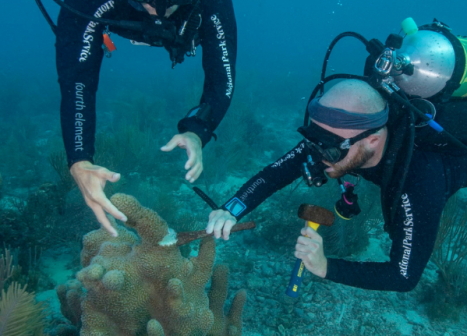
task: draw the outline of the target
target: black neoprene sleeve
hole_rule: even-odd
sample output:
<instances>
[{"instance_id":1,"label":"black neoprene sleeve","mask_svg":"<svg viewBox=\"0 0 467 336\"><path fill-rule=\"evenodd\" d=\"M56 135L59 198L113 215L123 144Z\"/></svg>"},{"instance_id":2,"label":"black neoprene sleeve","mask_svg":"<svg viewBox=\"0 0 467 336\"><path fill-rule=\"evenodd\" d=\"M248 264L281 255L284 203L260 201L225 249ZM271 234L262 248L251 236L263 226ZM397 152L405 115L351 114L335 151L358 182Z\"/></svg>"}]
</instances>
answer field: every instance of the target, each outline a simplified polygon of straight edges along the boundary
<instances>
[{"instance_id":1,"label":"black neoprene sleeve","mask_svg":"<svg viewBox=\"0 0 467 336\"><path fill-rule=\"evenodd\" d=\"M272 194L290 184L298 178L302 176L301 171L301 167L306 158L305 142L301 141L298 145L279 159L270 165L266 167L248 181L237 191L235 195L222 205L222 208L228 211L239 220L252 211Z\"/></svg>"},{"instance_id":2,"label":"black neoprene sleeve","mask_svg":"<svg viewBox=\"0 0 467 336\"><path fill-rule=\"evenodd\" d=\"M62 132L69 166L76 162L85 160L92 161L94 153L94 148L96 121L96 92L98 87L100 66L103 58L102 41L103 25L78 17L69 11L62 9L59 16L57 26L56 55L56 62L62 99L60 108ZM107 18L115 9L113 1L105 2L70 0L66 2L74 8L86 14L97 15Z\"/></svg>"},{"instance_id":3,"label":"black neoprene sleeve","mask_svg":"<svg viewBox=\"0 0 467 336\"><path fill-rule=\"evenodd\" d=\"M216 129L226 113L230 105L233 95L235 82L237 49L237 32L236 21L233 6L231 0L221 0L217 1L202 1L202 40L201 44L203 53L203 67L205 74L203 93L199 104L206 103L210 105L212 109L212 115L209 125L196 118L184 118L178 123L178 128L181 133L188 131L196 133L201 139L203 146L209 142L212 136L212 132Z\"/></svg>"}]
</instances>

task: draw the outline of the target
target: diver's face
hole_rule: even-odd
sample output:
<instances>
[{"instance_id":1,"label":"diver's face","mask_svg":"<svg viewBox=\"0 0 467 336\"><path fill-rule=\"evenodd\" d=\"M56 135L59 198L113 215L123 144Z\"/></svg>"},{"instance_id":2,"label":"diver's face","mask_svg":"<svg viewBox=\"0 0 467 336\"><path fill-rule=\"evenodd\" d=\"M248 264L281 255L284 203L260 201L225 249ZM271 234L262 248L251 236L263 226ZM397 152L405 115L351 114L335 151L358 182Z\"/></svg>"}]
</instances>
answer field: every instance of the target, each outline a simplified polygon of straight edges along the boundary
<instances>
[{"instance_id":1,"label":"diver's face","mask_svg":"<svg viewBox=\"0 0 467 336\"><path fill-rule=\"evenodd\" d=\"M157 15L156 9L154 7L147 3L143 3L142 5L150 15ZM167 8L166 12L165 17L169 17L171 15L177 10L179 6L178 5L174 5L168 8Z\"/></svg>"},{"instance_id":2,"label":"diver's face","mask_svg":"<svg viewBox=\"0 0 467 336\"><path fill-rule=\"evenodd\" d=\"M367 146L367 137L351 145L346 156L338 162L334 163L323 161L328 167L324 170L330 178L338 178L343 176L353 169L360 168L364 168L368 166L368 162L375 156L375 150L371 146ZM363 130L357 130L339 129L331 127L325 124L314 121L313 122L317 125L326 130L345 139L353 138L363 132Z\"/></svg>"},{"instance_id":3,"label":"diver's face","mask_svg":"<svg viewBox=\"0 0 467 336\"><path fill-rule=\"evenodd\" d=\"M363 140L359 141L350 147L348 154L340 161L334 164L328 163L330 162L322 161L329 167L325 169L326 174L331 178L339 178L345 175L350 171L359 168L364 168L368 161L374 157L375 151L367 148L363 142L364 138Z\"/></svg>"}]
</instances>

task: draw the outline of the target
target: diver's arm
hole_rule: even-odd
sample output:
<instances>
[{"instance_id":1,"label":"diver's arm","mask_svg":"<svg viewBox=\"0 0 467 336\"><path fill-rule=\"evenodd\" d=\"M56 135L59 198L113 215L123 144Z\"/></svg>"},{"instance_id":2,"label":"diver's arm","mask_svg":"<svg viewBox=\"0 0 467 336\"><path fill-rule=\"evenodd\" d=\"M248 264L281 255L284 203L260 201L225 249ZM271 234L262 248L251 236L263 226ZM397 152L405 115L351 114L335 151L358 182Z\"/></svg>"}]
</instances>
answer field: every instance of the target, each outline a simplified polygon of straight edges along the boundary
<instances>
[{"instance_id":1,"label":"diver's arm","mask_svg":"<svg viewBox=\"0 0 467 336\"><path fill-rule=\"evenodd\" d=\"M125 222L126 216L116 208L107 198L103 190L107 182L117 182L121 175L103 168L92 164L94 149L96 113L95 108L96 93L98 85L100 66L103 58L102 41L102 25L78 17L67 10L62 9L59 16L57 28L56 55L57 69L62 97L61 106L61 119L62 131L70 172L75 180L83 196L86 203L92 210L103 227L113 236L117 236L117 232L105 214L109 214ZM71 0L66 2L74 8L84 13L100 17L111 18L114 11L114 1L110 0L106 2Z\"/></svg>"},{"instance_id":2,"label":"diver's arm","mask_svg":"<svg viewBox=\"0 0 467 336\"><path fill-rule=\"evenodd\" d=\"M434 213L430 210L430 218L425 216L414 221L412 226L403 227L403 222L399 220L397 233L392 245L389 262L355 262L338 259L328 258L326 279L339 283L355 287L366 289L404 292L412 290L416 286L419 281L432 253L436 237L436 230L441 212Z\"/></svg>"},{"instance_id":3,"label":"diver's arm","mask_svg":"<svg viewBox=\"0 0 467 336\"><path fill-rule=\"evenodd\" d=\"M443 176L438 173L444 171L442 167L430 169L429 161L418 160L414 157L398 209L391 233L392 243L389 262L355 262L328 258L326 279L343 284L366 289L405 292L413 289L419 281L432 253L436 239L439 224L446 197L446 189ZM438 180L433 184L433 176L439 176ZM436 167L439 163L431 162L431 167Z\"/></svg>"},{"instance_id":4,"label":"diver's arm","mask_svg":"<svg viewBox=\"0 0 467 336\"><path fill-rule=\"evenodd\" d=\"M283 188L302 176L301 169L302 165L306 160L306 153L305 142L301 141L298 145L278 160L261 171L244 184L221 208L230 212L237 220L237 221L252 211L275 192Z\"/></svg>"},{"instance_id":5,"label":"diver's arm","mask_svg":"<svg viewBox=\"0 0 467 336\"><path fill-rule=\"evenodd\" d=\"M61 9L59 16L57 26L56 55L56 62L62 99L60 108L62 132L69 168L77 161L93 161L96 120L96 93L98 86L100 68L103 56L102 43L103 39L102 35L103 25L79 17L65 9ZM91 16L98 12L101 17L110 18L114 7L114 1L87 1L71 0L66 2L74 8Z\"/></svg>"},{"instance_id":6,"label":"diver's arm","mask_svg":"<svg viewBox=\"0 0 467 336\"><path fill-rule=\"evenodd\" d=\"M203 147L209 142L214 131L222 120L230 105L233 94L235 81L235 71L237 48L237 32L236 21L233 6L231 0L221 0L217 1L202 1L202 24L200 28L202 38L203 68L205 73L204 90L199 104L207 104L211 109L211 116L209 121L204 121L200 119L188 116L182 119L178 125L179 132L182 133L189 131L194 133L200 137Z\"/></svg>"}]
</instances>

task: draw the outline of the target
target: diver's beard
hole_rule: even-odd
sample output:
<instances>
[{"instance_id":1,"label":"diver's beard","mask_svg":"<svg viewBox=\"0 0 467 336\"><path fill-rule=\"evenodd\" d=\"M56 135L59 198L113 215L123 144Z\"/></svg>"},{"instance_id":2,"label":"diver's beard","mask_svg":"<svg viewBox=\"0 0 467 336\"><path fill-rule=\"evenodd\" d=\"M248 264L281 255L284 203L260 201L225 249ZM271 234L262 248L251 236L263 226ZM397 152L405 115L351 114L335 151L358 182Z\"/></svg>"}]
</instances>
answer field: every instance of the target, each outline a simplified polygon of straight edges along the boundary
<instances>
[{"instance_id":1,"label":"diver's beard","mask_svg":"<svg viewBox=\"0 0 467 336\"><path fill-rule=\"evenodd\" d=\"M343 160L331 166L333 169L333 171L325 173L331 178L339 178L345 175L352 170L361 167L369 160L375 155L375 152L364 148L365 147L361 146L355 156L348 161L347 160L344 164L344 160Z\"/></svg>"}]
</instances>

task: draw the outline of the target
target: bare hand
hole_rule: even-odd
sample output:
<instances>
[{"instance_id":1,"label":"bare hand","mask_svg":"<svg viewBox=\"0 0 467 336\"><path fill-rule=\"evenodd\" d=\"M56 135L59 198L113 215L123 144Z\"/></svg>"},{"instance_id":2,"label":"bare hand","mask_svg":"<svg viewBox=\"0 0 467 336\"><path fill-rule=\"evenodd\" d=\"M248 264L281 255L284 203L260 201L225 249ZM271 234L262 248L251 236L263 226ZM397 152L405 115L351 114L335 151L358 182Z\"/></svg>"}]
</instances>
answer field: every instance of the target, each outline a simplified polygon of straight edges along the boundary
<instances>
[{"instance_id":1,"label":"bare hand","mask_svg":"<svg viewBox=\"0 0 467 336\"><path fill-rule=\"evenodd\" d=\"M195 133L191 132L187 132L175 135L165 146L161 147L161 150L167 152L172 151L175 147L179 147L187 150L188 159L185 165L185 169L189 170L185 177L185 179L192 183L198 179L203 170L202 153L202 144L201 140Z\"/></svg>"},{"instance_id":2,"label":"bare hand","mask_svg":"<svg viewBox=\"0 0 467 336\"><path fill-rule=\"evenodd\" d=\"M324 278L327 272L327 259L324 255L323 244L322 238L316 231L309 227L304 227L301 231L302 236L298 238L294 255L298 258L302 260L305 266L309 271L318 276Z\"/></svg>"},{"instance_id":3,"label":"bare hand","mask_svg":"<svg viewBox=\"0 0 467 336\"><path fill-rule=\"evenodd\" d=\"M122 221L127 221L127 217L114 206L107 198L103 190L107 181L116 182L120 179L120 174L114 173L103 167L95 165L88 161L81 161L72 165L70 171L76 182L84 198L87 205L91 208L100 224L114 237L118 236L117 232L106 216L106 212L118 219Z\"/></svg>"},{"instance_id":4,"label":"bare hand","mask_svg":"<svg viewBox=\"0 0 467 336\"><path fill-rule=\"evenodd\" d=\"M230 212L223 210L215 210L210 213L209 217L209 221L206 230L208 234L214 232L215 238L220 238L222 233L223 240L229 240L229 236L232 228L237 222L236 218L230 214Z\"/></svg>"}]
</instances>

